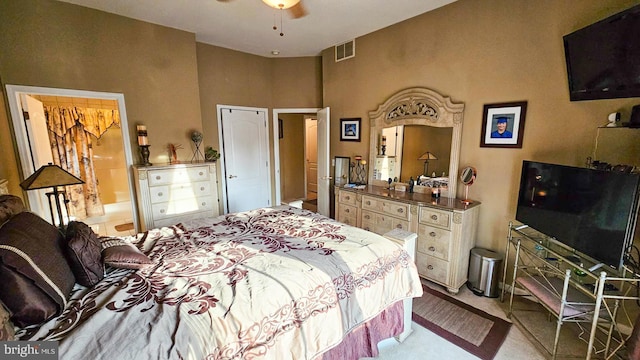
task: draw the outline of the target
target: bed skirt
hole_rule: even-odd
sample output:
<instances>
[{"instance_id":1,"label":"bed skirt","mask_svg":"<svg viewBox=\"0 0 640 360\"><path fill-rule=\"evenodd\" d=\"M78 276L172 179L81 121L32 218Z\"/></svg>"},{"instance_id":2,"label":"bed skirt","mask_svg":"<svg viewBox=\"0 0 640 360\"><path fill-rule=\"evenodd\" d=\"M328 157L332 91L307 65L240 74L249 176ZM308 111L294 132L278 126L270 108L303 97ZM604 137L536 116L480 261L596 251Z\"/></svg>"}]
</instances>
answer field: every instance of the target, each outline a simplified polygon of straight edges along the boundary
<instances>
[{"instance_id":1,"label":"bed skirt","mask_svg":"<svg viewBox=\"0 0 640 360\"><path fill-rule=\"evenodd\" d=\"M383 340L397 336L404 330L403 317L404 308L403 301L399 301L388 308L384 310L377 316L363 324L359 325L346 335L341 343L323 354L320 360L357 360L363 357L378 357L378 343Z\"/></svg>"}]
</instances>

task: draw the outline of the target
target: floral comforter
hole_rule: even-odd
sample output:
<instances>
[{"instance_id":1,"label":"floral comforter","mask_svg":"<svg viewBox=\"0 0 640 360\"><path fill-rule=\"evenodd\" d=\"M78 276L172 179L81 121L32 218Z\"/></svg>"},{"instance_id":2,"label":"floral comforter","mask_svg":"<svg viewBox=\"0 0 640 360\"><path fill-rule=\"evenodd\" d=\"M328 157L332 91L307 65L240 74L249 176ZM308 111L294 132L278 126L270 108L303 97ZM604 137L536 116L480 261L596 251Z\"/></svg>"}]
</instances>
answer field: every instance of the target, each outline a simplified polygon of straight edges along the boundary
<instances>
[{"instance_id":1,"label":"floral comforter","mask_svg":"<svg viewBox=\"0 0 640 360\"><path fill-rule=\"evenodd\" d=\"M137 271L108 268L105 279L88 290L77 285L68 306L61 315L38 329L22 329L21 340L60 340L60 359L314 359L340 342L344 335L359 324L374 317L387 307L402 299L421 295L422 290L416 269L409 255L394 243L370 232L348 226L309 211L286 207L275 207L187 222L170 227L152 230L129 238L154 261L154 265Z\"/></svg>"}]
</instances>

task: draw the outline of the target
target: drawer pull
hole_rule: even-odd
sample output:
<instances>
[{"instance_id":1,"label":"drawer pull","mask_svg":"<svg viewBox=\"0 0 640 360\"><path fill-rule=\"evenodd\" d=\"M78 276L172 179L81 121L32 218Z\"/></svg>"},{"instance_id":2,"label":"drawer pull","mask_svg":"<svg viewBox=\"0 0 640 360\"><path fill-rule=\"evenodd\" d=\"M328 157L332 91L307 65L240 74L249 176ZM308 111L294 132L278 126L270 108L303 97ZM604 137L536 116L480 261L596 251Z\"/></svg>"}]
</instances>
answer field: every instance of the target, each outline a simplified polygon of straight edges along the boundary
<instances>
[{"instance_id":1,"label":"drawer pull","mask_svg":"<svg viewBox=\"0 0 640 360\"><path fill-rule=\"evenodd\" d=\"M397 223L396 228L400 229L404 229L403 228L402 224L398 224Z\"/></svg>"},{"instance_id":2,"label":"drawer pull","mask_svg":"<svg viewBox=\"0 0 640 360\"><path fill-rule=\"evenodd\" d=\"M163 197L163 193L161 192L160 191L157 195L161 197L162 195Z\"/></svg>"},{"instance_id":3,"label":"drawer pull","mask_svg":"<svg viewBox=\"0 0 640 360\"><path fill-rule=\"evenodd\" d=\"M436 215L431 215L431 219L434 220L438 220L438 216Z\"/></svg>"},{"instance_id":4,"label":"drawer pull","mask_svg":"<svg viewBox=\"0 0 640 360\"><path fill-rule=\"evenodd\" d=\"M397 211L397 212L402 214L404 211L402 208L398 208Z\"/></svg>"},{"instance_id":5,"label":"drawer pull","mask_svg":"<svg viewBox=\"0 0 640 360\"><path fill-rule=\"evenodd\" d=\"M432 231L432 232L429 233L429 236L434 237L436 236L436 233Z\"/></svg>"},{"instance_id":6,"label":"drawer pull","mask_svg":"<svg viewBox=\"0 0 640 360\"><path fill-rule=\"evenodd\" d=\"M364 230L369 231L370 231L370 228L369 227L365 227Z\"/></svg>"},{"instance_id":7,"label":"drawer pull","mask_svg":"<svg viewBox=\"0 0 640 360\"><path fill-rule=\"evenodd\" d=\"M371 218L370 215L368 215L368 214L363 217L368 220Z\"/></svg>"},{"instance_id":8,"label":"drawer pull","mask_svg":"<svg viewBox=\"0 0 640 360\"><path fill-rule=\"evenodd\" d=\"M434 246L430 246L428 249L428 250L433 252L434 250L435 252L435 247Z\"/></svg>"},{"instance_id":9,"label":"drawer pull","mask_svg":"<svg viewBox=\"0 0 640 360\"><path fill-rule=\"evenodd\" d=\"M350 209L346 208L348 209L345 209L345 213L350 213Z\"/></svg>"},{"instance_id":10,"label":"drawer pull","mask_svg":"<svg viewBox=\"0 0 640 360\"><path fill-rule=\"evenodd\" d=\"M366 201L366 205L371 205L371 201Z\"/></svg>"},{"instance_id":11,"label":"drawer pull","mask_svg":"<svg viewBox=\"0 0 640 360\"><path fill-rule=\"evenodd\" d=\"M350 200L350 196L345 196L345 200L348 200L346 201Z\"/></svg>"},{"instance_id":12,"label":"drawer pull","mask_svg":"<svg viewBox=\"0 0 640 360\"><path fill-rule=\"evenodd\" d=\"M428 265L427 268L429 270L433 270L433 266L432 265Z\"/></svg>"},{"instance_id":13,"label":"drawer pull","mask_svg":"<svg viewBox=\"0 0 640 360\"><path fill-rule=\"evenodd\" d=\"M162 177L158 175L156 176L156 180L160 180Z\"/></svg>"},{"instance_id":14,"label":"drawer pull","mask_svg":"<svg viewBox=\"0 0 640 360\"><path fill-rule=\"evenodd\" d=\"M204 174L201 170L199 173L199 176L203 176Z\"/></svg>"},{"instance_id":15,"label":"drawer pull","mask_svg":"<svg viewBox=\"0 0 640 360\"><path fill-rule=\"evenodd\" d=\"M202 202L201 204L202 206L206 206L206 202Z\"/></svg>"},{"instance_id":16,"label":"drawer pull","mask_svg":"<svg viewBox=\"0 0 640 360\"><path fill-rule=\"evenodd\" d=\"M199 189L202 191L206 190L205 189L205 187L203 186Z\"/></svg>"},{"instance_id":17,"label":"drawer pull","mask_svg":"<svg viewBox=\"0 0 640 360\"><path fill-rule=\"evenodd\" d=\"M164 214L165 213L165 209L161 209L160 212L160 213Z\"/></svg>"}]
</instances>

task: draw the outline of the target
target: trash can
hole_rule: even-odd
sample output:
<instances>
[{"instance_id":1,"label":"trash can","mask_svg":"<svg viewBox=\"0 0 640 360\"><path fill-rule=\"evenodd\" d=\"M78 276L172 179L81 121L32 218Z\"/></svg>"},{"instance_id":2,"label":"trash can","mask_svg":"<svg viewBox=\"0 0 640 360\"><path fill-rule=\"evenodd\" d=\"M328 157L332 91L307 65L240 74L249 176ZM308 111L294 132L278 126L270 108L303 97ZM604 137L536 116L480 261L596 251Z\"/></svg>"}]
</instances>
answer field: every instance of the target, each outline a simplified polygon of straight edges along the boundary
<instances>
[{"instance_id":1,"label":"trash can","mask_svg":"<svg viewBox=\"0 0 640 360\"><path fill-rule=\"evenodd\" d=\"M500 268L503 260L503 256L495 251L481 248L473 248L470 253L469 268L469 273L467 285L470 290L475 294L479 296L494 297L499 297L499 292L498 286L499 280Z\"/></svg>"}]
</instances>

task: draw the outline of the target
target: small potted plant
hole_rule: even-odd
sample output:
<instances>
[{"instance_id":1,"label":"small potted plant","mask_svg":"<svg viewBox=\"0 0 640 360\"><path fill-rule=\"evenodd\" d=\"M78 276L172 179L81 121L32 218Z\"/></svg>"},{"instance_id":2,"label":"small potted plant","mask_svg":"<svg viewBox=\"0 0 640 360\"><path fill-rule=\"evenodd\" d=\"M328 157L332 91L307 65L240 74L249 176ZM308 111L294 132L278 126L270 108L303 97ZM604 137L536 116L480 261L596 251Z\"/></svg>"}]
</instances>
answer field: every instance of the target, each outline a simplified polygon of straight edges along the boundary
<instances>
[{"instance_id":1,"label":"small potted plant","mask_svg":"<svg viewBox=\"0 0 640 360\"><path fill-rule=\"evenodd\" d=\"M216 160L220 158L220 153L216 150L209 146L205 148L205 161L211 162L215 162Z\"/></svg>"}]
</instances>

